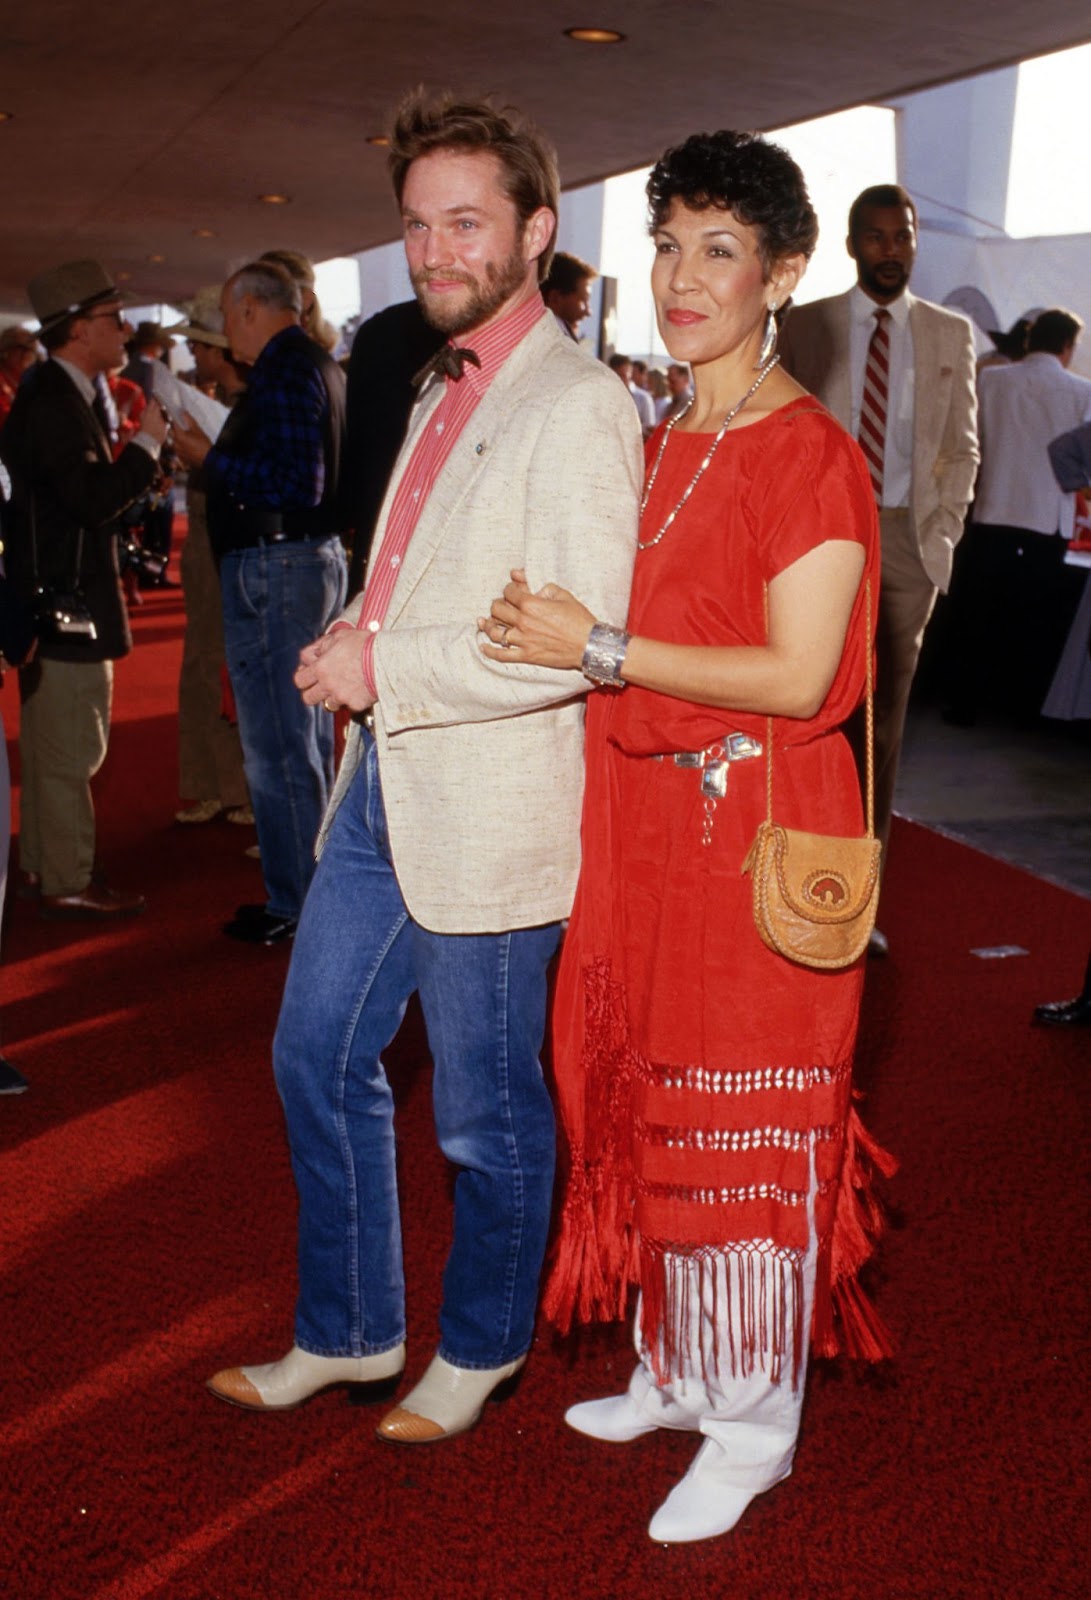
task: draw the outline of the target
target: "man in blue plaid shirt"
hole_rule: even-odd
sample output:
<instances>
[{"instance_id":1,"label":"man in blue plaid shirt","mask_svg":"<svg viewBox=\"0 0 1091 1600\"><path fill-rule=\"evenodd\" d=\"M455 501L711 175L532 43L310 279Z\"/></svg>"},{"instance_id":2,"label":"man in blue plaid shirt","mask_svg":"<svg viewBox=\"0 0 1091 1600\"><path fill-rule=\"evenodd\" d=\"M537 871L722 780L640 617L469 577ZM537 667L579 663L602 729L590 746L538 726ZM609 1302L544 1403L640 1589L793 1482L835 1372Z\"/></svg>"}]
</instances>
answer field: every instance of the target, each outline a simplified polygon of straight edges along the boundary
<instances>
[{"instance_id":1,"label":"man in blue plaid shirt","mask_svg":"<svg viewBox=\"0 0 1091 1600\"><path fill-rule=\"evenodd\" d=\"M340 534L338 481L343 450L346 387L341 369L302 329L300 288L285 270L274 263L256 261L231 276L222 292L224 327L235 360L253 364L249 384L214 445L186 419L175 419L175 446L188 465L203 466L206 478L209 534L220 567L227 663L236 704L247 779L256 820L267 899L263 904L240 906L224 931L245 942L271 944L291 938L313 868L313 846L333 778L333 722L326 713L303 705L292 680L300 649L324 631L345 605L346 561Z\"/></svg>"}]
</instances>

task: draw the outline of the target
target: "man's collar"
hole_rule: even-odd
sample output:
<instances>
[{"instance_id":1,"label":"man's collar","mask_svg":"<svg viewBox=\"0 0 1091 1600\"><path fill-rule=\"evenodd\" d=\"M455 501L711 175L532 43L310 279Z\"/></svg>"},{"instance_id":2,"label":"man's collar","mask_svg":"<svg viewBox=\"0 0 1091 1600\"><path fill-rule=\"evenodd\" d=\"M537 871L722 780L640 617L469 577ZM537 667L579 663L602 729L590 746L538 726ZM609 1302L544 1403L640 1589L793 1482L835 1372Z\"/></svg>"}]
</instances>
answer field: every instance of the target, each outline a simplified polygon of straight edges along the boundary
<instances>
[{"instance_id":1,"label":"man's collar","mask_svg":"<svg viewBox=\"0 0 1091 1600\"><path fill-rule=\"evenodd\" d=\"M467 364L464 369L464 381L468 381L475 393L483 393L495 375L515 349L545 314L545 307L540 292L536 291L533 295L502 317L481 328L452 338L450 342L460 347L472 349L478 357L480 369Z\"/></svg>"},{"instance_id":2,"label":"man's collar","mask_svg":"<svg viewBox=\"0 0 1091 1600\"><path fill-rule=\"evenodd\" d=\"M268 353L272 352L274 346L284 342L291 336L300 334L305 338L309 337L299 322L292 322L279 329L270 336L253 362L253 368L256 369L265 359Z\"/></svg>"},{"instance_id":3,"label":"man's collar","mask_svg":"<svg viewBox=\"0 0 1091 1600\"><path fill-rule=\"evenodd\" d=\"M888 311L893 322L900 330L907 326L914 299L908 288L895 300L885 306L881 306L863 291L857 283L850 292L850 306L853 319L861 323L873 324L875 310L884 309Z\"/></svg>"},{"instance_id":4,"label":"man's collar","mask_svg":"<svg viewBox=\"0 0 1091 1600\"><path fill-rule=\"evenodd\" d=\"M65 372L75 385L81 396L89 405L93 403L95 392L93 383L90 377L72 363L54 354L49 358Z\"/></svg>"}]
</instances>

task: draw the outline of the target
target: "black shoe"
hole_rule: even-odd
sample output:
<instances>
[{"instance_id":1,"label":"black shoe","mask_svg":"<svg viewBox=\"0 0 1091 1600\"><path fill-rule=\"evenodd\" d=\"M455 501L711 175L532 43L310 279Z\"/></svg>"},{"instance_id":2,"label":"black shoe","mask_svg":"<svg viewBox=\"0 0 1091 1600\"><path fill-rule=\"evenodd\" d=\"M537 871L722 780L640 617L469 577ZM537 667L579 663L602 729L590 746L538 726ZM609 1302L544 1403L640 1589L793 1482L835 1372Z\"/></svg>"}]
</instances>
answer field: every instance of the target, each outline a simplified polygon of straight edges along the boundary
<instances>
[{"instance_id":1,"label":"black shoe","mask_svg":"<svg viewBox=\"0 0 1091 1600\"><path fill-rule=\"evenodd\" d=\"M287 941L293 938L296 928L296 920L271 913L263 907L258 909L259 915L238 916L223 926L223 930L226 935L238 941L267 946Z\"/></svg>"},{"instance_id":2,"label":"black shoe","mask_svg":"<svg viewBox=\"0 0 1091 1600\"><path fill-rule=\"evenodd\" d=\"M258 922L264 919L269 913L266 903L245 903L238 906L233 915L233 921L241 923L246 922Z\"/></svg>"},{"instance_id":3,"label":"black shoe","mask_svg":"<svg viewBox=\"0 0 1091 1600\"><path fill-rule=\"evenodd\" d=\"M2 1057L0 1057L0 1094L7 1095L22 1094L28 1087L28 1081Z\"/></svg>"},{"instance_id":4,"label":"black shoe","mask_svg":"<svg viewBox=\"0 0 1091 1600\"><path fill-rule=\"evenodd\" d=\"M889 946L887 938L878 928L873 928L869 937L867 953L870 958L886 958L889 953Z\"/></svg>"},{"instance_id":5,"label":"black shoe","mask_svg":"<svg viewBox=\"0 0 1091 1600\"><path fill-rule=\"evenodd\" d=\"M1079 1025L1091 1025L1091 993L1085 992L1079 996L1069 1000L1041 1004L1035 1007L1033 1014L1033 1022L1066 1026Z\"/></svg>"}]
</instances>

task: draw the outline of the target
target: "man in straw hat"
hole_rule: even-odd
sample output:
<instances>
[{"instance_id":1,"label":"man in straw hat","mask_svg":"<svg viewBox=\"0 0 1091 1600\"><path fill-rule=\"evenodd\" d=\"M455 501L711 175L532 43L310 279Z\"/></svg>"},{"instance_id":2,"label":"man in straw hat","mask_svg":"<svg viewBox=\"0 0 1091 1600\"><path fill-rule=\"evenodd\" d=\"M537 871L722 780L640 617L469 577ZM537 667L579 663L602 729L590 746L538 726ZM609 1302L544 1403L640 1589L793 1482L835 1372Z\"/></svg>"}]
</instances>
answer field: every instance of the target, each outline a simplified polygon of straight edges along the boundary
<instances>
[{"instance_id":1,"label":"man in straw hat","mask_svg":"<svg viewBox=\"0 0 1091 1600\"><path fill-rule=\"evenodd\" d=\"M40 323L38 337L49 357L20 385L0 446L14 485L6 554L8 574L39 615L39 646L33 663L21 669L21 749L23 776L20 860L30 886L39 890L43 916L111 920L143 910L143 897L109 888L95 873L95 819L89 784L106 756L114 660L127 654L132 644L118 575L117 518L152 484L168 422L156 402L147 405L141 429L114 462L106 426L96 407L95 378L123 365L127 326L120 293L99 261L81 260L51 269L32 280L27 293Z\"/></svg>"}]
</instances>

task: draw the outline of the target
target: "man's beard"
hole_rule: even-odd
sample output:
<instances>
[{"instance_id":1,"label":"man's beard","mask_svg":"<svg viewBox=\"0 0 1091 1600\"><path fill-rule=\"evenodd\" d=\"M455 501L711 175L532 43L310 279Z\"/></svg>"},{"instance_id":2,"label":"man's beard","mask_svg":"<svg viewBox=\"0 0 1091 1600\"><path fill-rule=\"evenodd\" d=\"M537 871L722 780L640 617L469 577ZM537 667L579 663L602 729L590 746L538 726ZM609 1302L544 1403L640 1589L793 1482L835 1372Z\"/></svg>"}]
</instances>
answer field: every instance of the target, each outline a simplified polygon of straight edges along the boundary
<instances>
[{"instance_id":1,"label":"man's beard","mask_svg":"<svg viewBox=\"0 0 1091 1600\"><path fill-rule=\"evenodd\" d=\"M522 285L526 276L527 264L520 250L516 249L501 263L486 262L484 282L466 273L452 270L434 273L442 281L455 281L465 284L469 290L468 298L448 304L446 295L433 300L426 295L426 284L433 274L423 269L410 277L426 319L432 326L450 336L457 336L475 329L491 318Z\"/></svg>"},{"instance_id":2,"label":"man's beard","mask_svg":"<svg viewBox=\"0 0 1091 1600\"><path fill-rule=\"evenodd\" d=\"M878 298L892 300L900 297L908 286L910 271L900 262L888 262L880 264L886 267L895 267L899 268L897 278L893 272L885 272L880 275L876 267L857 267L861 287Z\"/></svg>"}]
</instances>

